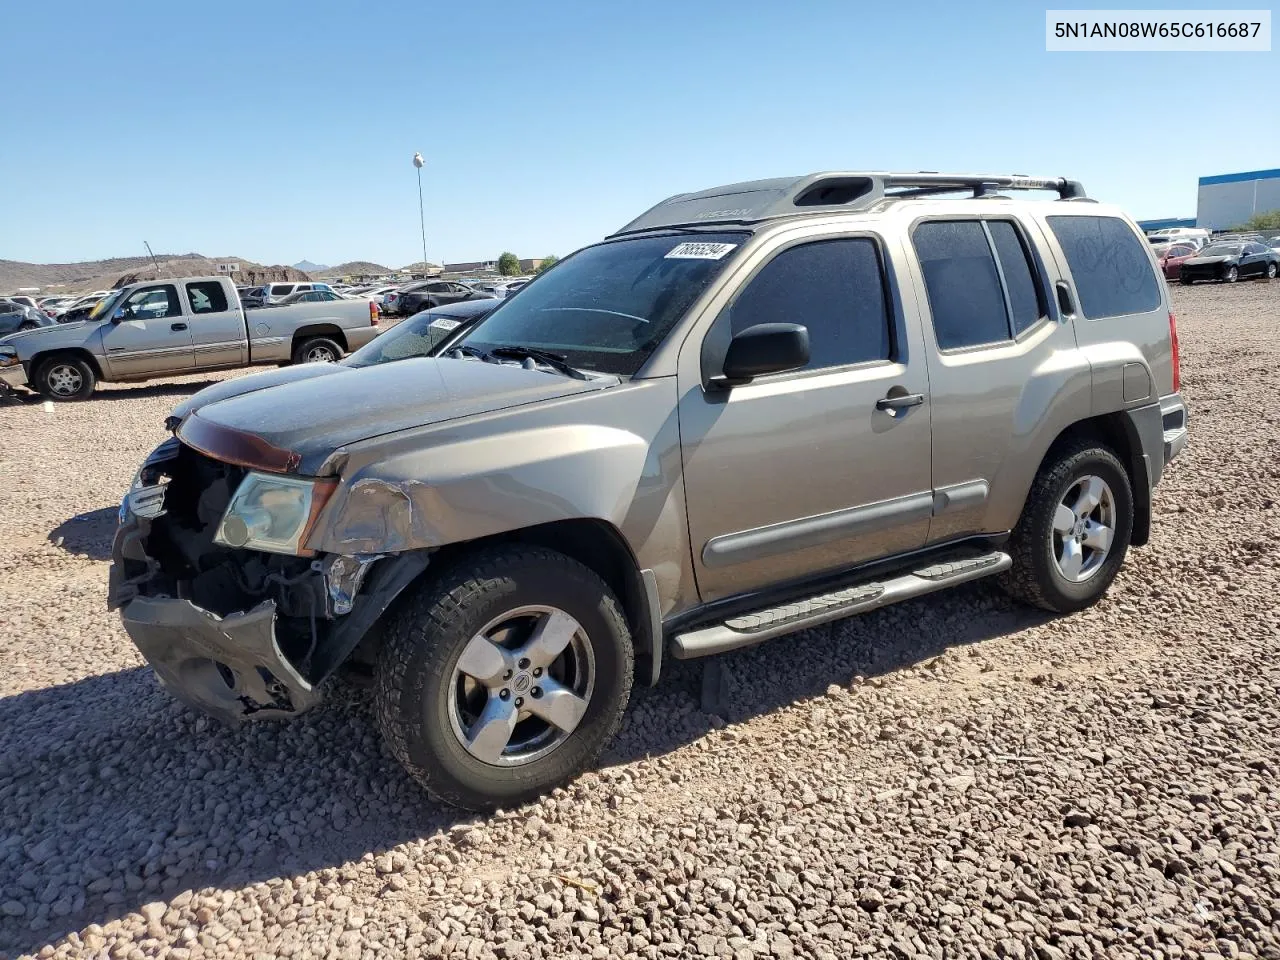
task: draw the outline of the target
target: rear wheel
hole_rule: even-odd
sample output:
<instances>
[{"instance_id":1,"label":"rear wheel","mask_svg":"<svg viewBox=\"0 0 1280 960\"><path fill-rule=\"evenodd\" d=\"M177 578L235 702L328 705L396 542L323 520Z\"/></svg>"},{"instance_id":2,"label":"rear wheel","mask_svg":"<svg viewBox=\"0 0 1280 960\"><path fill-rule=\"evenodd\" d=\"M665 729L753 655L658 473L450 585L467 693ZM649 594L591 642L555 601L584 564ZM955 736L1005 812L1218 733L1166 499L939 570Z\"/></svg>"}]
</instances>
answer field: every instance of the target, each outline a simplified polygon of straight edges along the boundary
<instances>
[{"instance_id":1,"label":"rear wheel","mask_svg":"<svg viewBox=\"0 0 1280 960\"><path fill-rule=\"evenodd\" d=\"M331 339L323 337L312 337L298 343L293 352L292 359L295 364L318 362L335 362L343 357L341 347Z\"/></svg>"},{"instance_id":2,"label":"rear wheel","mask_svg":"<svg viewBox=\"0 0 1280 960\"><path fill-rule=\"evenodd\" d=\"M481 553L458 564L411 598L392 619L375 670L377 716L391 752L434 797L470 809L520 804L570 779L592 764L619 726L632 684L633 654L631 638L618 601L605 583L584 565L547 549L513 545Z\"/></svg>"},{"instance_id":3,"label":"rear wheel","mask_svg":"<svg viewBox=\"0 0 1280 960\"><path fill-rule=\"evenodd\" d=\"M1226 271L1223 277L1224 282L1230 283L1234 283L1238 280L1239 274L1238 268L1235 266L1231 266Z\"/></svg>"},{"instance_id":4,"label":"rear wheel","mask_svg":"<svg viewBox=\"0 0 1280 960\"><path fill-rule=\"evenodd\" d=\"M51 358L42 362L37 369L33 378L32 386L47 399L59 401L77 401L86 399L92 394L96 386L96 373L88 362L78 357L65 356Z\"/></svg>"},{"instance_id":5,"label":"rear wheel","mask_svg":"<svg viewBox=\"0 0 1280 960\"><path fill-rule=\"evenodd\" d=\"M1133 494L1127 473L1112 451L1089 440L1077 440L1058 453L1037 475L1010 543L1014 566L1002 577L1003 585L1013 596L1037 606L1060 613L1074 612L1092 604L1106 592L1124 560L1133 527Z\"/></svg>"},{"instance_id":6,"label":"rear wheel","mask_svg":"<svg viewBox=\"0 0 1280 960\"><path fill-rule=\"evenodd\" d=\"M1265 273L1265 277L1268 281L1276 278L1278 270L1276 262L1274 262L1268 262Z\"/></svg>"}]
</instances>

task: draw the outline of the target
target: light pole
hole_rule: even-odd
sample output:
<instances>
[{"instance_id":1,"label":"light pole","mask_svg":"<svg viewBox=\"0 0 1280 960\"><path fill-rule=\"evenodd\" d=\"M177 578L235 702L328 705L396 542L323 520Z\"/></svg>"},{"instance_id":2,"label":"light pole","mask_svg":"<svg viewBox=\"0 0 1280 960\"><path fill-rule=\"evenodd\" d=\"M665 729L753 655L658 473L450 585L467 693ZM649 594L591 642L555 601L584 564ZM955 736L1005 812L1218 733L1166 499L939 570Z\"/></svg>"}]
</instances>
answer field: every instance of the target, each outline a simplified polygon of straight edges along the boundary
<instances>
[{"instance_id":1,"label":"light pole","mask_svg":"<svg viewBox=\"0 0 1280 960\"><path fill-rule=\"evenodd\" d=\"M425 233L425 222L421 178L421 170L425 162L423 157L419 152L415 152L412 160L417 172L420 214L420 224L422 240L422 246L423 254L422 258L424 276L427 272L427 259Z\"/></svg>"}]
</instances>

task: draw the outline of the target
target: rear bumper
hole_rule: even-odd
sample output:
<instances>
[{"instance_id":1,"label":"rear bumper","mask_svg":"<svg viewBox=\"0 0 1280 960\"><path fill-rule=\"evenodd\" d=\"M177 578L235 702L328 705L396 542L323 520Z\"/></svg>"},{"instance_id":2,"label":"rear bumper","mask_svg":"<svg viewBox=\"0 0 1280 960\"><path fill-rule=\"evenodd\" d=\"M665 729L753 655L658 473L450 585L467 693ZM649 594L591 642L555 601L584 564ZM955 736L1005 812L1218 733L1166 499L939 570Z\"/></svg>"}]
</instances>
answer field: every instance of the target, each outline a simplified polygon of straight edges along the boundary
<instances>
[{"instance_id":1,"label":"rear bumper","mask_svg":"<svg viewBox=\"0 0 1280 960\"><path fill-rule=\"evenodd\" d=\"M1189 438L1188 428L1189 415L1179 393L1161 398L1160 405L1163 434L1163 457L1166 466L1183 451Z\"/></svg>"}]
</instances>

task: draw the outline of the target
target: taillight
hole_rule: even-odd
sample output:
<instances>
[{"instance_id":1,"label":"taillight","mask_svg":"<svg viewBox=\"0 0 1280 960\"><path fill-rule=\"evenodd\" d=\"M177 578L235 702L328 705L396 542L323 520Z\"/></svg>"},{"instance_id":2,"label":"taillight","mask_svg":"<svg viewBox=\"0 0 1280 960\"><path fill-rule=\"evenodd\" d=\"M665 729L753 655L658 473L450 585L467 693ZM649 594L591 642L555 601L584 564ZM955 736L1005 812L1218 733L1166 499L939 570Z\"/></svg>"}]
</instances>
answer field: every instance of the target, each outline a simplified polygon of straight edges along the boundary
<instances>
[{"instance_id":1,"label":"taillight","mask_svg":"<svg viewBox=\"0 0 1280 960\"><path fill-rule=\"evenodd\" d=\"M375 301L369 301L370 322L372 326L377 326L379 323L379 309Z\"/></svg>"},{"instance_id":2,"label":"taillight","mask_svg":"<svg viewBox=\"0 0 1280 960\"><path fill-rule=\"evenodd\" d=\"M1172 351L1173 385L1173 392L1180 392L1180 361L1179 344L1176 325L1176 318L1174 313L1170 310L1169 317L1169 326Z\"/></svg>"}]
</instances>

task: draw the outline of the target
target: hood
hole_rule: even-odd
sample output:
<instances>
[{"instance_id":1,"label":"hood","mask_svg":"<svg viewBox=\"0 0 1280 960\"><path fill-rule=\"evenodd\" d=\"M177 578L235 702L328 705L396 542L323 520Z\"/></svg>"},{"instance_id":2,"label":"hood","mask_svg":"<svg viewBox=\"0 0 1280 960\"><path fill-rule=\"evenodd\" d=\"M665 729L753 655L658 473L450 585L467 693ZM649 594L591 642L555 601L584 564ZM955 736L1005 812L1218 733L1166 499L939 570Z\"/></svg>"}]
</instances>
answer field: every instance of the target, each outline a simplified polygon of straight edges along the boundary
<instances>
[{"instance_id":1,"label":"hood","mask_svg":"<svg viewBox=\"0 0 1280 960\"><path fill-rule=\"evenodd\" d=\"M27 357L49 346L78 346L87 342L88 338L99 324L77 321L70 323L49 323L31 330L12 333L3 338L6 345L18 347L21 356Z\"/></svg>"},{"instance_id":2,"label":"hood","mask_svg":"<svg viewBox=\"0 0 1280 960\"><path fill-rule=\"evenodd\" d=\"M334 364L308 364L262 375L264 380L283 373L279 380L205 400L184 421L177 434L194 447L219 458L228 449L254 448L282 455L282 461L303 474L313 472L335 449L363 439L521 405L604 389L619 382L614 376L583 381L513 365L438 358L416 358L358 368ZM216 385L192 397L192 401L225 385ZM258 378L250 377L224 384L228 387Z\"/></svg>"},{"instance_id":3,"label":"hood","mask_svg":"<svg viewBox=\"0 0 1280 960\"><path fill-rule=\"evenodd\" d=\"M1213 265L1233 261L1239 259L1239 255L1217 255L1213 256L1191 256L1183 261L1183 265Z\"/></svg>"},{"instance_id":4,"label":"hood","mask_svg":"<svg viewBox=\"0 0 1280 960\"><path fill-rule=\"evenodd\" d=\"M188 397L172 409L170 416L182 420L191 413L209 404L283 384L337 373L340 368L337 364L309 363L272 369L220 382L204 388Z\"/></svg>"}]
</instances>

